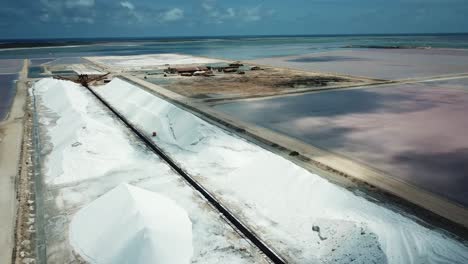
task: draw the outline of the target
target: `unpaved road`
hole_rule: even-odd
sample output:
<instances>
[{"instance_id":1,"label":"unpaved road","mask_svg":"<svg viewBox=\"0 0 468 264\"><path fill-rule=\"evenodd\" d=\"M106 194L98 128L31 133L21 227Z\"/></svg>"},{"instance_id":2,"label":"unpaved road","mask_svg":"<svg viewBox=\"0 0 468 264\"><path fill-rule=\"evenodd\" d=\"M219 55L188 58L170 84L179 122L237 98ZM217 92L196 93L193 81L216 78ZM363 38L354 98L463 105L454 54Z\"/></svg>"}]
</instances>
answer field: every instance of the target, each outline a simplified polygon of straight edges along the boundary
<instances>
[{"instance_id":1,"label":"unpaved road","mask_svg":"<svg viewBox=\"0 0 468 264\"><path fill-rule=\"evenodd\" d=\"M24 107L27 94L27 87L24 80L27 75L27 63L25 62L19 78L15 98L11 110L7 119L0 123L0 210L1 214L0 221L0 263L7 264L11 262L12 258L12 252L14 245L14 235L16 211L16 193L15 182L18 172L18 166L20 158L23 129Z\"/></svg>"}]
</instances>

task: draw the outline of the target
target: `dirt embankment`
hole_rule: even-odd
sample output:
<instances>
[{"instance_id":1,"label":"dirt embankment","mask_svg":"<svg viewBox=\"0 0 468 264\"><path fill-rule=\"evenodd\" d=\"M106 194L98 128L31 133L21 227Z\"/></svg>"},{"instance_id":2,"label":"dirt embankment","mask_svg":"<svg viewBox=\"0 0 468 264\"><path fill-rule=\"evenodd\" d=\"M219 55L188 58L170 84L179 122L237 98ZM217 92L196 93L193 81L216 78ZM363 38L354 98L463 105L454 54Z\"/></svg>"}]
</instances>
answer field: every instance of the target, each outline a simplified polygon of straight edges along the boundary
<instances>
[{"instance_id":1,"label":"dirt embankment","mask_svg":"<svg viewBox=\"0 0 468 264\"><path fill-rule=\"evenodd\" d=\"M237 73L220 73L215 71L213 76L209 77L197 76L186 77L170 75L166 77L158 76L146 76L147 80L154 83L162 86L170 90L185 96L195 98L212 98L228 96L258 96L292 92L304 89L311 90L347 86L364 85L374 82L374 80L344 76L339 76L327 74L300 71L288 69L267 67L260 70L245 71L241 74Z\"/></svg>"},{"instance_id":2,"label":"dirt embankment","mask_svg":"<svg viewBox=\"0 0 468 264\"><path fill-rule=\"evenodd\" d=\"M27 108L24 122L23 141L21 152L21 161L19 165L19 174L17 180L17 198L18 204L15 235L15 247L13 253L13 263L17 264L28 263L35 263L36 254L35 234L36 236L36 212L34 184L33 151L32 133L33 116L31 112L31 101L28 97Z\"/></svg>"}]
</instances>

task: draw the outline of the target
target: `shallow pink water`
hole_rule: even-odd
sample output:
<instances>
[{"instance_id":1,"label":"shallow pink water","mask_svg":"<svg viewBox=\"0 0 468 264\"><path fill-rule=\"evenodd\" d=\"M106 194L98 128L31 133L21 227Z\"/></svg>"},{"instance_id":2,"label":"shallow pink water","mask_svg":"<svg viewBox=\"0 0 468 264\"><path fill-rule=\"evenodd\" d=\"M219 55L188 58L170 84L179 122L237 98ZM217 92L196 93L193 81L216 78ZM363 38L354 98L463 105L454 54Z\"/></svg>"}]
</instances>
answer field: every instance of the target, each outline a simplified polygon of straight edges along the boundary
<instances>
[{"instance_id":1,"label":"shallow pink water","mask_svg":"<svg viewBox=\"0 0 468 264\"><path fill-rule=\"evenodd\" d=\"M433 49L429 50L407 49L360 49L358 50L340 50L306 55L282 57L269 58L254 60L253 62L261 64L294 68L312 71L336 73L349 75L362 76L371 78L392 80L418 78L449 74L462 73L468 73L468 50L455 50Z\"/></svg>"},{"instance_id":2,"label":"shallow pink water","mask_svg":"<svg viewBox=\"0 0 468 264\"><path fill-rule=\"evenodd\" d=\"M448 81L413 84L342 91L327 92L220 105L216 107L239 118L292 136L314 145L348 157L388 173L397 178L442 195L464 205L468 205L468 78Z\"/></svg>"}]
</instances>

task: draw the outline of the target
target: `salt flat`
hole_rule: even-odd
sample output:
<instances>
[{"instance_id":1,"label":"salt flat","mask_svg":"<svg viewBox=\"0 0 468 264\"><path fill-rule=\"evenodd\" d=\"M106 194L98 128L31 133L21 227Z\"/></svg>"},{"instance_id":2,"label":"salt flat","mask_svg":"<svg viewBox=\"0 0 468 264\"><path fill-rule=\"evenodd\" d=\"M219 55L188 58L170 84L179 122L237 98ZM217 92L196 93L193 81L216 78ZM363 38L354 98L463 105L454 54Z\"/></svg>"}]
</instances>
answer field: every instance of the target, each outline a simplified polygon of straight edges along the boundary
<instances>
[{"instance_id":1,"label":"salt flat","mask_svg":"<svg viewBox=\"0 0 468 264\"><path fill-rule=\"evenodd\" d=\"M353 192L333 184L285 159L212 125L140 88L117 79L105 86L94 89L109 102L139 129L149 135L156 131L155 143L162 148L179 164L228 206L235 214L239 216L269 244L290 262L299 263L322 262L347 263L354 261L358 263L409 263L413 262L436 263L442 262L455 263L464 263L468 261L468 248L462 243L448 236L440 230L430 228L419 223L414 215L410 217L400 212L389 209L378 202L366 199L365 195Z\"/></svg>"},{"instance_id":2,"label":"salt flat","mask_svg":"<svg viewBox=\"0 0 468 264\"><path fill-rule=\"evenodd\" d=\"M112 68L126 70L132 70L149 68L163 66L170 64L171 65L182 65L195 64L212 63L221 62L221 60L193 56L189 55L176 54L172 54L151 54L147 55L125 56L113 56L91 57L87 58L87 59L102 65Z\"/></svg>"},{"instance_id":3,"label":"salt flat","mask_svg":"<svg viewBox=\"0 0 468 264\"><path fill-rule=\"evenodd\" d=\"M468 50L430 49L350 49L324 52L306 55L281 57L274 57L249 61L252 63L293 68L311 71L333 73L389 80L394 80L418 78L449 74L468 73Z\"/></svg>"}]
</instances>

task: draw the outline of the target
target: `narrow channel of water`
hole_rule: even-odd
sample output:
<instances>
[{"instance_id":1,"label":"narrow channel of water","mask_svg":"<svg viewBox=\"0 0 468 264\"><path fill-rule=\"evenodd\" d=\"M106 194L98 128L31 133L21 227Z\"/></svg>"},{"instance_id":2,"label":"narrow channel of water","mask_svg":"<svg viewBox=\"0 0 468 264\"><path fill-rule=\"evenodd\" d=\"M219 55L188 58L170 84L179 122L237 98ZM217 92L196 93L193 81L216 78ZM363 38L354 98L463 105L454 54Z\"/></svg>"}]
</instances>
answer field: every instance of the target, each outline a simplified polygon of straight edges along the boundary
<instances>
[{"instance_id":1,"label":"narrow channel of water","mask_svg":"<svg viewBox=\"0 0 468 264\"><path fill-rule=\"evenodd\" d=\"M16 81L18 75L16 74L0 74L0 121L3 121L7 116L10 110L15 94L15 79Z\"/></svg>"}]
</instances>

